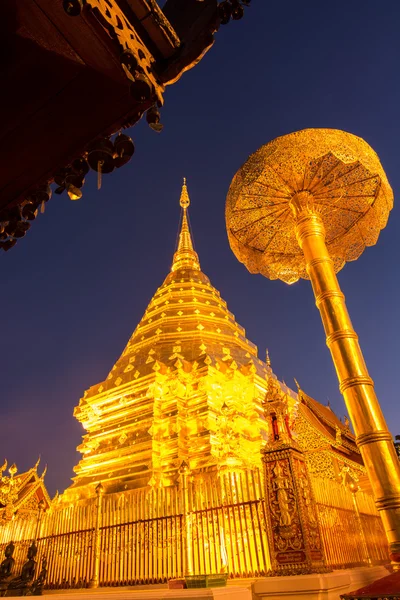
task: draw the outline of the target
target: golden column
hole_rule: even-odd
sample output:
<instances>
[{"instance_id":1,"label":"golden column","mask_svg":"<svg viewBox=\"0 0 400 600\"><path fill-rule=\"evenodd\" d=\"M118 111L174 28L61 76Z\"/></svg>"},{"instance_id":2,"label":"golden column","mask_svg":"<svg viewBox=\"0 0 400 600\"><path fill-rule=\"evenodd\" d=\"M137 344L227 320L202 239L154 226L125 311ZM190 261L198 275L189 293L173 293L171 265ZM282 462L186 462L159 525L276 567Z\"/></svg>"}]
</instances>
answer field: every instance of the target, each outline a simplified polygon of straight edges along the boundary
<instances>
[{"instance_id":1,"label":"golden column","mask_svg":"<svg viewBox=\"0 0 400 600\"><path fill-rule=\"evenodd\" d=\"M325 129L308 129L277 138L254 153L233 179L227 198L226 217L230 245L236 256L252 272L291 283L301 278L310 279L339 381L340 390L344 398L387 536L392 561L400 564L400 464L360 348L336 275L346 262L358 258L366 246L374 245L393 205L393 194L377 155L364 140L344 131Z\"/></svg>"},{"instance_id":2,"label":"golden column","mask_svg":"<svg viewBox=\"0 0 400 600\"><path fill-rule=\"evenodd\" d=\"M101 536L100 532L102 513L102 498L104 491L104 486L100 483L96 487L96 493L97 497L96 502L96 519L94 535L94 559L93 574L91 579L89 582L89 588L97 588L99 585L100 561L101 547Z\"/></svg>"}]
</instances>

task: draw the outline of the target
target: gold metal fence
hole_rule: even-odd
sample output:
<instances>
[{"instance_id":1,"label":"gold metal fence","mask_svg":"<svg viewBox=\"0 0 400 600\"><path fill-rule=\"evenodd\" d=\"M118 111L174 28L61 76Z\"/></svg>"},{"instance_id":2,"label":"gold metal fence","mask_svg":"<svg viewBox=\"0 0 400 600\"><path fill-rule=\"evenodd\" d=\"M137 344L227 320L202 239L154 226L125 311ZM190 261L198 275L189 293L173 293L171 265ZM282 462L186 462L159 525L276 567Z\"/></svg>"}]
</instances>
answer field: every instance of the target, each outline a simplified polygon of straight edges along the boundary
<instances>
[{"instance_id":1,"label":"gold metal fence","mask_svg":"<svg viewBox=\"0 0 400 600\"><path fill-rule=\"evenodd\" d=\"M67 504L63 499L44 515L23 520L18 517L0 529L0 550L2 554L9 540L14 540L16 564L13 571L20 574L30 543L38 532L38 567L43 556L47 556L48 566L47 588L86 587L94 574L96 540L100 540L100 561L99 582L102 586L163 582L190 572L194 574L217 573L224 569L232 577L251 577L263 575L271 570L266 531L268 507L263 496L264 485L259 471L243 471L236 473L203 474L196 478L188 479L187 487L147 488L105 495L101 501L101 521L96 531L96 497ZM328 566L335 569L370 564L381 564L388 561L386 540L381 521L371 497L359 491L354 495L339 482L312 477L312 481Z\"/></svg>"},{"instance_id":2,"label":"gold metal fence","mask_svg":"<svg viewBox=\"0 0 400 600\"><path fill-rule=\"evenodd\" d=\"M372 497L360 491L353 493L346 487L335 481L318 478L312 478L312 483L316 499L319 522L328 566L334 569L338 569L373 564L383 564L389 562L387 542L381 519L376 510Z\"/></svg>"},{"instance_id":3,"label":"gold metal fence","mask_svg":"<svg viewBox=\"0 0 400 600\"><path fill-rule=\"evenodd\" d=\"M101 544L100 573L100 585L105 586L163 582L184 575L184 534L189 522L191 529L191 548L194 574L219 573L225 563L230 577L249 577L266 574L269 567L266 533L264 525L266 508L263 500L255 500L233 505L194 511L186 516L178 515L104 525L100 528ZM48 560L47 588L86 587L93 574L93 551L95 530L92 528L42 537L37 540L38 553L37 562L45 555ZM20 572L25 561L30 540L15 541L15 572ZM1 544L2 552L6 544Z\"/></svg>"}]
</instances>

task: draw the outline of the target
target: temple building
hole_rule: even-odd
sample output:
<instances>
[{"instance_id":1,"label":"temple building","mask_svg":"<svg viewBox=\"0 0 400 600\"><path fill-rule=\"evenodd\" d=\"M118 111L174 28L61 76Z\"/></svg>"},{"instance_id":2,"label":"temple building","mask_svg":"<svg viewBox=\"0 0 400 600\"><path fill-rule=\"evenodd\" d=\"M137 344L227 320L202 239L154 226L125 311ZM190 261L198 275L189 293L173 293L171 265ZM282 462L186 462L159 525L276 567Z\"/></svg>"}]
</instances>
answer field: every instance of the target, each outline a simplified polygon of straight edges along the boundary
<instances>
[{"instance_id":1,"label":"temple building","mask_svg":"<svg viewBox=\"0 0 400 600\"><path fill-rule=\"evenodd\" d=\"M189 575L227 573L231 578L331 570L382 564L388 561L385 536L371 493L362 460L347 420L341 421L332 410L311 398L298 386L295 392L275 377L268 354L264 361L203 271L191 237L188 218L189 195L184 182L180 199L182 210L180 235L169 274L156 292L121 355L105 379L85 392L74 413L86 432L78 449L82 455L71 486L50 503L40 522L37 540L40 555L48 555L48 587L65 587L154 583ZM0 527L1 548L14 539L18 564L22 564L24 540L35 538L36 517L29 532L22 530L18 512Z\"/></svg>"}]
</instances>

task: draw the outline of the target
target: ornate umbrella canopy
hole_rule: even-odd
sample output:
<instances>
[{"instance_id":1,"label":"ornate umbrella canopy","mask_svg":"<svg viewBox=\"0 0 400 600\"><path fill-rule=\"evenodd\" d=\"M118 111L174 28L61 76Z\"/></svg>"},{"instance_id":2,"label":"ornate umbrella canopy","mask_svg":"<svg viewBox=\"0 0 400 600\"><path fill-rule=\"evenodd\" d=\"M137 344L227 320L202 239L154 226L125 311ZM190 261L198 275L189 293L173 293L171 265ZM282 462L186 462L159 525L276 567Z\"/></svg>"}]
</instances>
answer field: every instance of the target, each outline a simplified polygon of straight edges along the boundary
<instances>
[{"instance_id":1,"label":"ornate umbrella canopy","mask_svg":"<svg viewBox=\"0 0 400 600\"><path fill-rule=\"evenodd\" d=\"M290 205L293 196L302 191L307 198L307 208L321 215L326 231L326 242L337 273L346 262L357 259L365 247L376 244L381 229L385 227L393 202L393 193L376 153L364 140L352 134L332 129L306 129L277 138L262 147L250 157L233 178L227 197L226 208L226 221L230 245L237 258L253 273L260 273L271 279L280 279L290 284L301 278L308 279L303 254L296 239L295 230L295 216Z\"/></svg>"}]
</instances>

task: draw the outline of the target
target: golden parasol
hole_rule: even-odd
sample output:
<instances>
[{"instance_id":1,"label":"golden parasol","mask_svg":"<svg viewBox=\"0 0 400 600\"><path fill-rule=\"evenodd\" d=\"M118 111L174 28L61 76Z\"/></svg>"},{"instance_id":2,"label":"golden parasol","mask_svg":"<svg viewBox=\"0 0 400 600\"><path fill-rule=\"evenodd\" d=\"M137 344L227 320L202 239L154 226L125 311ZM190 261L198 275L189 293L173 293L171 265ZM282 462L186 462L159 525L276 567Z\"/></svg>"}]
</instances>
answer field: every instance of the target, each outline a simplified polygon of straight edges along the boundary
<instances>
[{"instance_id":1,"label":"golden parasol","mask_svg":"<svg viewBox=\"0 0 400 600\"><path fill-rule=\"evenodd\" d=\"M229 241L236 256L252 272L261 273L271 279L279 278L291 284L301 277L310 279L339 381L340 386L375 497L376 505L381 514L389 545L391 559L400 567L400 464L360 348L336 275L346 261L355 260L367 246L375 244L393 205L393 194L384 171L376 154L364 140L344 131L325 129L308 129L277 138L264 146L251 156L234 177L227 196L226 218Z\"/></svg>"},{"instance_id":2,"label":"golden parasol","mask_svg":"<svg viewBox=\"0 0 400 600\"><path fill-rule=\"evenodd\" d=\"M290 284L301 278L308 278L303 254L298 244L295 233L295 216L290 204L294 196L300 192L311 195L308 201L323 220L326 232L326 244L337 272L349 261L357 259L365 247L376 244L380 230L386 225L389 212L393 205L393 194L377 155L365 141L351 134L332 129L307 129L277 138L256 151L234 177L227 198L226 213L229 241L236 256L252 273L260 273L271 279L280 279Z\"/></svg>"}]
</instances>

